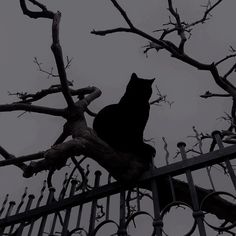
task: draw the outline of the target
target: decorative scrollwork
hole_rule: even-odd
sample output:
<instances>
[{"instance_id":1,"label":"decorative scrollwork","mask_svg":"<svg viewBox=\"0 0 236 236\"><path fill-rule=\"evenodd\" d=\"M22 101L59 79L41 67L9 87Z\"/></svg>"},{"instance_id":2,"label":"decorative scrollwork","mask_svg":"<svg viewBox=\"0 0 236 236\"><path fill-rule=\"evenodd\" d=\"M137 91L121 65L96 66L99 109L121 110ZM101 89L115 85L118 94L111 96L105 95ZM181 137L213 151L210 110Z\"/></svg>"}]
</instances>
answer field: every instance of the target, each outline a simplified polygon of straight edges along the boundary
<instances>
[{"instance_id":1,"label":"decorative scrollwork","mask_svg":"<svg viewBox=\"0 0 236 236\"><path fill-rule=\"evenodd\" d=\"M234 200L236 200L236 198L233 194L223 191L214 191L216 192L209 193L202 201L200 205L200 209L202 209L204 204L206 204L207 200L208 200L212 197L215 197L216 195L220 196L218 195L224 195L230 197ZM236 225L236 221L232 223L228 226L223 226L226 224L224 224L220 226L215 226L206 221L206 219L204 219L204 222L211 228L219 232L224 232L224 231L226 232L235 227Z\"/></svg>"},{"instance_id":2,"label":"decorative scrollwork","mask_svg":"<svg viewBox=\"0 0 236 236\"><path fill-rule=\"evenodd\" d=\"M106 220L104 221L97 225L97 226L93 231L91 235L91 236L95 236L100 229L105 225L111 223L116 225L117 229L119 229L119 226L115 221L111 220Z\"/></svg>"},{"instance_id":3,"label":"decorative scrollwork","mask_svg":"<svg viewBox=\"0 0 236 236\"><path fill-rule=\"evenodd\" d=\"M192 207L186 203L181 201L175 201L165 206L161 212L161 218L163 219L165 215L169 212L171 208L175 206L177 207L184 206L182 207L187 207L193 211ZM195 231L197 224L195 219L193 217L194 221L194 222L192 226L188 232L183 235L185 236L191 236L194 231Z\"/></svg>"}]
</instances>

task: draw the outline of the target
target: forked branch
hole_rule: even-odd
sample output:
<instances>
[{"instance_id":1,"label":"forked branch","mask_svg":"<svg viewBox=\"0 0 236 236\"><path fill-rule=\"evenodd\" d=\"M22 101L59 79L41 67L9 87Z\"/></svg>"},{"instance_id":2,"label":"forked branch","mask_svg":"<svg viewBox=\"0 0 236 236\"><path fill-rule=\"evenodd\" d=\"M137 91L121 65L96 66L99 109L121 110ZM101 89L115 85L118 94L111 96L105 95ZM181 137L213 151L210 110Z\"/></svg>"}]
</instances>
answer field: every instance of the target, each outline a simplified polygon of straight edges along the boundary
<instances>
[{"instance_id":1,"label":"forked branch","mask_svg":"<svg viewBox=\"0 0 236 236\"><path fill-rule=\"evenodd\" d=\"M47 18L52 20L52 38L53 40L51 48L53 52L55 59L59 76L62 88L62 92L69 108L71 108L74 106L74 102L70 93L68 84L67 75L65 69L64 61L63 56L62 49L60 45L59 36L59 26L60 22L61 14L60 12L53 13L52 11L47 10L47 7L35 0L27 0L30 2L35 5L41 9L42 10L38 12L34 12L28 9L25 0L20 0L20 5L23 12L25 14L31 18Z\"/></svg>"},{"instance_id":2,"label":"forked branch","mask_svg":"<svg viewBox=\"0 0 236 236\"><path fill-rule=\"evenodd\" d=\"M25 0L20 0L20 5L23 12L23 13L31 18L36 18L34 19L40 18L44 18L53 19L54 15L54 13L48 10L47 10L46 6L45 6L37 1L33 0L27 0L30 2L34 5L40 8L42 10L38 12L37 12L29 10L26 4Z\"/></svg>"}]
</instances>

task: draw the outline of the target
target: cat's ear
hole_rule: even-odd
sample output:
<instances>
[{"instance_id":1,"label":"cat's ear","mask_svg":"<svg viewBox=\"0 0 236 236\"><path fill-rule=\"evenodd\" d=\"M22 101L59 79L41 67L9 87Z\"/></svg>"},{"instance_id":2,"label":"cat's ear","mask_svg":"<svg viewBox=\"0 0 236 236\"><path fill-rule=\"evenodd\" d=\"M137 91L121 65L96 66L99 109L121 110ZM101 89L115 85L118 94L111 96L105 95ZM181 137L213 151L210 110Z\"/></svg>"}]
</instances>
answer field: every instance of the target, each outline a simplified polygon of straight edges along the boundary
<instances>
[{"instance_id":1,"label":"cat's ear","mask_svg":"<svg viewBox=\"0 0 236 236\"><path fill-rule=\"evenodd\" d=\"M137 73L132 73L131 78L131 80L137 79L138 78L136 74Z\"/></svg>"}]
</instances>

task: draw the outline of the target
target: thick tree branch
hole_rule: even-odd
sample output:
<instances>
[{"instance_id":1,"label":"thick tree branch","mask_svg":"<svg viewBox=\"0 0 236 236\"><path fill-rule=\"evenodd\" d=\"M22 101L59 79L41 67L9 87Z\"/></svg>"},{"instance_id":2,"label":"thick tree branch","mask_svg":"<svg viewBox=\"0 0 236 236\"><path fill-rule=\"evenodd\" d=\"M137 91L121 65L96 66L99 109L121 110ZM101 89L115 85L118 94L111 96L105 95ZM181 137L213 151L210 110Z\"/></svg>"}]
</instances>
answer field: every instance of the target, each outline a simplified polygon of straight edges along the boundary
<instances>
[{"instance_id":1,"label":"thick tree branch","mask_svg":"<svg viewBox=\"0 0 236 236\"><path fill-rule=\"evenodd\" d=\"M88 128L81 133L80 131L80 137L71 140L54 146L43 153L45 159L38 162L33 162L25 171L23 176L28 177L43 170L48 170L52 168L57 168L57 164L65 161L72 156L78 156L82 155L82 154L91 158L98 162L99 164L105 168L115 177L121 180L125 180L135 178L143 173L147 167L143 163L139 162L136 156L132 154L128 154L118 153L115 151L103 141L97 137L92 129ZM62 167L60 164L58 168Z\"/></svg>"},{"instance_id":2,"label":"thick tree branch","mask_svg":"<svg viewBox=\"0 0 236 236\"><path fill-rule=\"evenodd\" d=\"M98 88L91 86L93 87L87 87L87 91L86 92L88 95L81 100L80 102L84 104L84 108L85 108L93 101L97 98L101 96L102 92Z\"/></svg>"},{"instance_id":3,"label":"thick tree branch","mask_svg":"<svg viewBox=\"0 0 236 236\"><path fill-rule=\"evenodd\" d=\"M0 155L1 155L7 160L13 160L17 158L13 155L7 152L4 148L0 146ZM24 172L26 169L27 165L23 163L16 163L15 166L16 166L23 170Z\"/></svg>"},{"instance_id":4,"label":"thick tree branch","mask_svg":"<svg viewBox=\"0 0 236 236\"><path fill-rule=\"evenodd\" d=\"M15 95L22 101L18 101L15 103L32 103L36 101L38 101L45 97L49 95L58 93L62 92L62 88L61 85L53 85L46 89L42 89L41 91L34 93L21 92L13 93L9 93L9 95ZM70 94L73 96L77 96L80 98L84 98L84 95L91 93L91 86L89 86L84 88L78 89L74 89L70 88Z\"/></svg>"},{"instance_id":5,"label":"thick tree branch","mask_svg":"<svg viewBox=\"0 0 236 236\"><path fill-rule=\"evenodd\" d=\"M22 164L24 165L20 167L21 163L33 160L37 160L45 158L44 157L44 153L46 152L42 152L31 154L18 157L16 157L13 155L8 153L5 149L0 146L0 153L4 158L5 160L0 162L0 166L16 165L24 171L29 167L27 165L25 169L25 164Z\"/></svg>"},{"instance_id":6,"label":"thick tree branch","mask_svg":"<svg viewBox=\"0 0 236 236\"><path fill-rule=\"evenodd\" d=\"M24 111L38 113L50 115L54 116L58 116L65 117L66 115L66 111L65 109L61 109L51 108L41 106L37 106L29 104L19 103L11 103L13 104L8 104L0 105L0 112L18 111Z\"/></svg>"},{"instance_id":7,"label":"thick tree branch","mask_svg":"<svg viewBox=\"0 0 236 236\"><path fill-rule=\"evenodd\" d=\"M59 38L59 26L60 22L61 14L62 13L58 12L54 15L52 26L52 34L53 42L51 48L54 55L57 66L58 71L61 84L62 88L62 92L64 96L69 108L74 106L74 102L71 96L69 89L68 83L67 76L64 63L62 49L60 45Z\"/></svg>"}]
</instances>

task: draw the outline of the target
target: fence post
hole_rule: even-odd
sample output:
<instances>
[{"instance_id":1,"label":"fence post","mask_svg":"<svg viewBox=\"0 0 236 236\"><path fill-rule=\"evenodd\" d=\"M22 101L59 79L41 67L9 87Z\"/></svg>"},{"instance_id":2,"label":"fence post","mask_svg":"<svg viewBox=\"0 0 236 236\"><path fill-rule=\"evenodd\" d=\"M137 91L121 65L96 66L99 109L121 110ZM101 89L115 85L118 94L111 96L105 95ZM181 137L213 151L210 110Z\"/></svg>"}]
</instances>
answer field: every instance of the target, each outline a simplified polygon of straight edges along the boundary
<instances>
[{"instance_id":1,"label":"fence post","mask_svg":"<svg viewBox=\"0 0 236 236\"><path fill-rule=\"evenodd\" d=\"M196 190L191 172L190 170L186 170L186 175L189 188L193 206L193 216L195 219L197 223L199 230L200 235L203 236L207 236L206 233L204 223L203 221L204 217L204 213L200 210L197 193ZM179 142L177 145L177 146L180 150L180 151L183 161L187 160L187 158L185 150L186 144L183 142Z\"/></svg>"}]
</instances>

